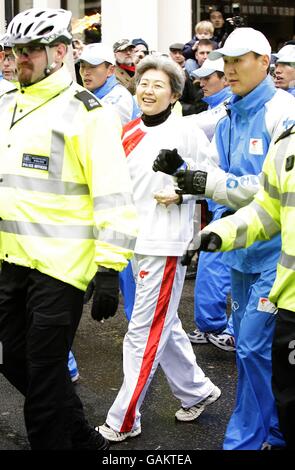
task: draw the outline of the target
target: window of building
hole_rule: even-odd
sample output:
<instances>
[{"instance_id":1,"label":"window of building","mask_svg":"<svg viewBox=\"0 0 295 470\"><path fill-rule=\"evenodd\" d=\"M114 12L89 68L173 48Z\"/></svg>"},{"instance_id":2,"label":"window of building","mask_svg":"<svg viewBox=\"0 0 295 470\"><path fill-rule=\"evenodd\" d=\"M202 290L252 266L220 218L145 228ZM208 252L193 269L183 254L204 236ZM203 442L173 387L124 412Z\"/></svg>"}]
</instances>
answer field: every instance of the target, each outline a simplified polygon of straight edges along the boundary
<instances>
[{"instance_id":1,"label":"window of building","mask_svg":"<svg viewBox=\"0 0 295 470\"><path fill-rule=\"evenodd\" d=\"M101 14L101 1L73 0L61 0L61 7L68 10L72 11L73 17L76 18L82 18L86 15L89 16L93 15L97 13Z\"/></svg>"},{"instance_id":2,"label":"window of building","mask_svg":"<svg viewBox=\"0 0 295 470\"><path fill-rule=\"evenodd\" d=\"M5 0L5 19L6 25L11 21L14 16L20 12L33 7L33 0L12 0L14 1L9 0Z\"/></svg>"},{"instance_id":3,"label":"window of building","mask_svg":"<svg viewBox=\"0 0 295 470\"><path fill-rule=\"evenodd\" d=\"M193 19L196 18L196 5L200 4L200 11L198 15L202 20L209 18L209 14L212 9L218 9L223 11L225 19L233 16L232 4L239 4L240 11L240 15L244 20L245 25L259 30L265 34L271 43L273 51L278 50L286 40L295 39L295 7L294 0L243 0L236 2L229 0L214 1L206 0L200 0L197 2L194 0L193 3L194 8L193 15Z\"/></svg>"},{"instance_id":4,"label":"window of building","mask_svg":"<svg viewBox=\"0 0 295 470\"><path fill-rule=\"evenodd\" d=\"M94 42L101 42L101 24L100 20L101 8L101 1L100 1L61 0L61 8L67 9L71 11L73 16L72 19L72 30L74 38L81 39L84 43L88 44Z\"/></svg>"}]
</instances>

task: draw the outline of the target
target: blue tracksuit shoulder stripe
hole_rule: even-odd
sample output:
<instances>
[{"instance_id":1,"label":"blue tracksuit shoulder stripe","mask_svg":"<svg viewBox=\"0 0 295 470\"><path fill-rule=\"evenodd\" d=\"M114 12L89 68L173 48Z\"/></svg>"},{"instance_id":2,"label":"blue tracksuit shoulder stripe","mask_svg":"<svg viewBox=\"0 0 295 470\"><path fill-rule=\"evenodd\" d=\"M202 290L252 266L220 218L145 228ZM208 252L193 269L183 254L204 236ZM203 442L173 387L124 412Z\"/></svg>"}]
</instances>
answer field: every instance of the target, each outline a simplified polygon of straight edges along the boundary
<instances>
[{"instance_id":1,"label":"blue tracksuit shoulder stripe","mask_svg":"<svg viewBox=\"0 0 295 470\"><path fill-rule=\"evenodd\" d=\"M206 102L209 106L209 110L228 100L232 95L232 93L229 87L224 88L218 92L210 96L202 98L202 101Z\"/></svg>"}]
</instances>

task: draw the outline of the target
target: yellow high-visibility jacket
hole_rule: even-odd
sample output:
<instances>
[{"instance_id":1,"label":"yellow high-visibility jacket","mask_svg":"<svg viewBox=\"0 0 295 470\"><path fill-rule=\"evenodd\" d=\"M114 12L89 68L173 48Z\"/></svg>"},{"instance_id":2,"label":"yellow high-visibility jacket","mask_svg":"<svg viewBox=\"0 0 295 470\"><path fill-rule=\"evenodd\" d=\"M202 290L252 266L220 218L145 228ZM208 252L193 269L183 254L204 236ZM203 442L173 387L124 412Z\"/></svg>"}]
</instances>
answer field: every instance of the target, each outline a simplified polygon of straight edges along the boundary
<instances>
[{"instance_id":1,"label":"yellow high-visibility jacket","mask_svg":"<svg viewBox=\"0 0 295 470\"><path fill-rule=\"evenodd\" d=\"M217 233L222 239L221 251L227 251L233 249L250 246L257 240L268 240L281 231L282 245L281 253L277 268L276 279L269 296L270 300L279 307L295 312L295 206L295 125L290 130L285 132L270 149L263 166L262 186L252 202L247 206L239 210L232 216L224 218L209 225L203 231L211 231Z\"/></svg>"},{"instance_id":2,"label":"yellow high-visibility jacket","mask_svg":"<svg viewBox=\"0 0 295 470\"><path fill-rule=\"evenodd\" d=\"M102 107L96 97L72 81L66 66L36 84L5 94L0 101L0 259L15 264L30 267L84 290L100 265L121 271L132 256L137 230L137 217L131 194L132 187L121 142L121 126L119 118L112 109Z\"/></svg>"}]
</instances>

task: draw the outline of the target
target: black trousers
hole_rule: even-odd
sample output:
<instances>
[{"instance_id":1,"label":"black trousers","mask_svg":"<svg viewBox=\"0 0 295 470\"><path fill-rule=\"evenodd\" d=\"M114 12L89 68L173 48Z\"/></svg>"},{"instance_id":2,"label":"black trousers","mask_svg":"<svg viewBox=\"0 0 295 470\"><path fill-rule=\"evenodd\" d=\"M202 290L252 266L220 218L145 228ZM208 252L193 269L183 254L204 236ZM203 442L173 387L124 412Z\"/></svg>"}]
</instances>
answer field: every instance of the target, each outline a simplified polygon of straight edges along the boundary
<instances>
[{"instance_id":1,"label":"black trousers","mask_svg":"<svg viewBox=\"0 0 295 470\"><path fill-rule=\"evenodd\" d=\"M69 351L82 314L84 293L79 289L32 269L3 262L0 277L0 339L3 351L3 362L0 366L0 371L25 397L24 414L28 437L32 449L72 449L76 444L86 439L91 429L85 418L81 401L76 394L67 367Z\"/></svg>"},{"instance_id":2,"label":"black trousers","mask_svg":"<svg viewBox=\"0 0 295 470\"><path fill-rule=\"evenodd\" d=\"M273 372L272 383L273 391L277 406L280 427L286 441L287 449L291 450L295 450L295 312L279 308L276 320L276 324L273 341L272 352L272 364Z\"/></svg>"}]
</instances>

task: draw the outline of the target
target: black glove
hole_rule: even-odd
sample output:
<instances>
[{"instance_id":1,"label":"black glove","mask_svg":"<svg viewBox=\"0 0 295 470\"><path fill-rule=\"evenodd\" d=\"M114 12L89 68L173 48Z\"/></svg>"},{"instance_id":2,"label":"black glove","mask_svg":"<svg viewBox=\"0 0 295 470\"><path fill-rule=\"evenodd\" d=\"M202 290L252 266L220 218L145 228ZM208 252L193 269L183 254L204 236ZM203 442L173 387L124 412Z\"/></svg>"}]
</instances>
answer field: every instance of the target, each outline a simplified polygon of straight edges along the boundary
<instances>
[{"instance_id":1,"label":"black glove","mask_svg":"<svg viewBox=\"0 0 295 470\"><path fill-rule=\"evenodd\" d=\"M153 169L155 172L160 171L169 175L173 175L177 170L184 162L182 158L178 153L176 148L172 150L166 149L159 150L160 152L153 164Z\"/></svg>"},{"instance_id":2,"label":"black glove","mask_svg":"<svg viewBox=\"0 0 295 470\"><path fill-rule=\"evenodd\" d=\"M190 266L192 259L193 258L195 254L198 250L197 249L195 250L187 250L184 254L181 259L181 265L184 266Z\"/></svg>"},{"instance_id":3,"label":"black glove","mask_svg":"<svg viewBox=\"0 0 295 470\"><path fill-rule=\"evenodd\" d=\"M207 173L202 171L180 170L175 175L177 179L177 184L180 190L176 189L176 193L181 194L204 195L206 186Z\"/></svg>"},{"instance_id":4,"label":"black glove","mask_svg":"<svg viewBox=\"0 0 295 470\"><path fill-rule=\"evenodd\" d=\"M226 218L224 217L230 216L234 214L234 212L230 210L227 210L223 212L220 218L220 219L222 218Z\"/></svg>"},{"instance_id":5,"label":"black glove","mask_svg":"<svg viewBox=\"0 0 295 470\"><path fill-rule=\"evenodd\" d=\"M220 248L222 244L222 240L220 236L217 234L213 232L203 232L205 233L201 233L201 239L200 250L210 252L214 252Z\"/></svg>"},{"instance_id":6,"label":"black glove","mask_svg":"<svg viewBox=\"0 0 295 470\"><path fill-rule=\"evenodd\" d=\"M106 269L102 272L98 271L88 286L84 296L84 303L87 303L91 298L93 293L93 301L91 311L92 318L98 321L114 316L117 310L119 301L119 273L112 269Z\"/></svg>"}]
</instances>

